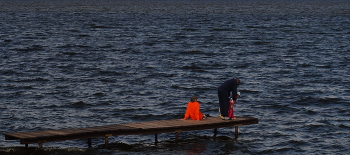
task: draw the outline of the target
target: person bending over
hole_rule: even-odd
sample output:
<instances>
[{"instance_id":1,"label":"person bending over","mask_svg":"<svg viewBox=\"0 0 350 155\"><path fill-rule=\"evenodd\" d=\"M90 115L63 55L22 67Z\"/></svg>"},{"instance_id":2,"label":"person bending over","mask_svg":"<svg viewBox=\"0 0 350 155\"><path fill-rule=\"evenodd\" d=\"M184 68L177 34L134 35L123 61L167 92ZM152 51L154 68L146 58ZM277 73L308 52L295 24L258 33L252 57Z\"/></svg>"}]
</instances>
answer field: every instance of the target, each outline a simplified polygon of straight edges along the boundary
<instances>
[{"instance_id":1,"label":"person bending over","mask_svg":"<svg viewBox=\"0 0 350 155\"><path fill-rule=\"evenodd\" d=\"M220 113L221 113L220 117L225 120L229 119L228 115L229 111L229 99L231 91L232 93L233 94L237 94L237 88L239 84L240 86L240 80L238 79L233 79L235 78L228 80L221 84L218 89L218 94L220 109ZM237 97L236 95L232 95L233 99L233 101L236 101Z\"/></svg>"}]
</instances>

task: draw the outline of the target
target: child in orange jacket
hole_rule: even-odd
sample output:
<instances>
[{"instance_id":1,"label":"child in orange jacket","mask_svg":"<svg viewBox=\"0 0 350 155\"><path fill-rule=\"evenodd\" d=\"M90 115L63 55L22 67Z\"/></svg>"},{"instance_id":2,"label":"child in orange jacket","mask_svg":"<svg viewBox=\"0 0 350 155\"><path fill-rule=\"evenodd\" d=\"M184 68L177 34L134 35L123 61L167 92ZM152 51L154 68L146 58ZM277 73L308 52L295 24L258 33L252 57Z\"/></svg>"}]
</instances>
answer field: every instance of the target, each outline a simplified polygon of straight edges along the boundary
<instances>
[{"instance_id":1,"label":"child in orange jacket","mask_svg":"<svg viewBox=\"0 0 350 155\"><path fill-rule=\"evenodd\" d=\"M193 120L201 120L206 118L206 116L200 112L200 105L198 101L197 103L197 99L199 99L195 96L192 96L191 98L191 102L188 103L187 106L186 112L184 118L184 119L188 119L189 118Z\"/></svg>"}]
</instances>

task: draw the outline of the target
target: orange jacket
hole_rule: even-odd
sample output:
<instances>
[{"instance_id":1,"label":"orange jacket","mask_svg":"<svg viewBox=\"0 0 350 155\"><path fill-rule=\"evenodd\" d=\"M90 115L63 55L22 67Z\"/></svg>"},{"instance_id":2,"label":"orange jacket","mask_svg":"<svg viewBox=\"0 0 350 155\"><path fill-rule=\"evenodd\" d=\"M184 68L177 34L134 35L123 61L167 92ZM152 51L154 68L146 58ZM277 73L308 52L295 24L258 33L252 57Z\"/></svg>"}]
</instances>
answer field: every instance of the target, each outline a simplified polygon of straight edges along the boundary
<instances>
[{"instance_id":1,"label":"orange jacket","mask_svg":"<svg viewBox=\"0 0 350 155\"><path fill-rule=\"evenodd\" d=\"M203 119L203 115L200 111L200 106L199 102L189 102L187 106L187 108L184 119L186 119L190 117L190 119L195 120L201 120Z\"/></svg>"}]
</instances>

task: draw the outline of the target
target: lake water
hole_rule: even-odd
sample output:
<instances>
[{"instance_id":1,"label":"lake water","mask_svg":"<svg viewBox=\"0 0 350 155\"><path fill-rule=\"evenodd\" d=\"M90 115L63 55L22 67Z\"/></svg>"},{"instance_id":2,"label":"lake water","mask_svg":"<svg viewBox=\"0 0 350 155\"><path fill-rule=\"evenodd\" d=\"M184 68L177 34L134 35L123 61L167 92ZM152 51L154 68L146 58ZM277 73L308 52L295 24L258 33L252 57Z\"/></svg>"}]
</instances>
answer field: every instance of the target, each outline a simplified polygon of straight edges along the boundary
<instances>
[{"instance_id":1,"label":"lake water","mask_svg":"<svg viewBox=\"0 0 350 155\"><path fill-rule=\"evenodd\" d=\"M243 97L238 99L235 109L235 116L255 117L259 119L259 124L240 127L239 139L234 139L234 128L218 128L218 135L214 139L212 130L181 132L177 142L173 133L158 134L158 145L154 145L154 135L118 136L109 138L110 148L104 149L104 138L92 139L93 148L88 148L86 140L75 140L44 143L44 149L38 149L36 144L30 144L28 150L16 140L11 141L5 140L4 134L0 136L0 154L85 154L113 155L120 154L350 154L350 2L339 0L277 0L273 1L243 0L231 1L219 0L197 1L159 0L131 1L106 0L88 1L49 0L21 1L0 0L0 133L87 127L133 122L182 118L186 109L186 105L192 95L198 96L202 112L218 117L218 105L217 88L222 82L233 77L240 78L243 83L238 89Z\"/></svg>"}]
</instances>

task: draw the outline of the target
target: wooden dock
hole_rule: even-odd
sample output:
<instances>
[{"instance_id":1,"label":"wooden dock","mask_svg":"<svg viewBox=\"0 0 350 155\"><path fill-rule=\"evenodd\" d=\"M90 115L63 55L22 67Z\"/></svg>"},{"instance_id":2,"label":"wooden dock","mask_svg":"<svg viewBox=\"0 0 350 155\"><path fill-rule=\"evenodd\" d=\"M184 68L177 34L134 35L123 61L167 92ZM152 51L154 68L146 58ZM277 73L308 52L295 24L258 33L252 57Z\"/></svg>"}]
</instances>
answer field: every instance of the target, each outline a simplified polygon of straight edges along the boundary
<instances>
[{"instance_id":1,"label":"wooden dock","mask_svg":"<svg viewBox=\"0 0 350 155\"><path fill-rule=\"evenodd\" d=\"M43 143L55 141L61 141L77 139L87 139L89 147L91 147L91 138L105 137L105 142L106 148L108 145L108 137L112 136L125 135L138 135L155 134L155 140L157 143L157 134L173 132L176 133L176 138L178 137L178 133L184 131L200 130L209 129L214 129L214 136L216 136L217 128L230 127L235 127L235 138L239 137L238 136L238 126L254 124L258 124L258 119L250 117L235 117L238 119L232 120L222 120L218 117L208 117L207 119L199 121L191 120L176 119L170 120L161 120L155 121L141 122L118 124L85 128L60 129L60 130L33 131L25 132L19 132L3 133L5 136L5 140L15 140L19 139L21 144L25 144L28 148L28 144L37 143L39 144L39 148L41 148Z\"/></svg>"}]
</instances>

